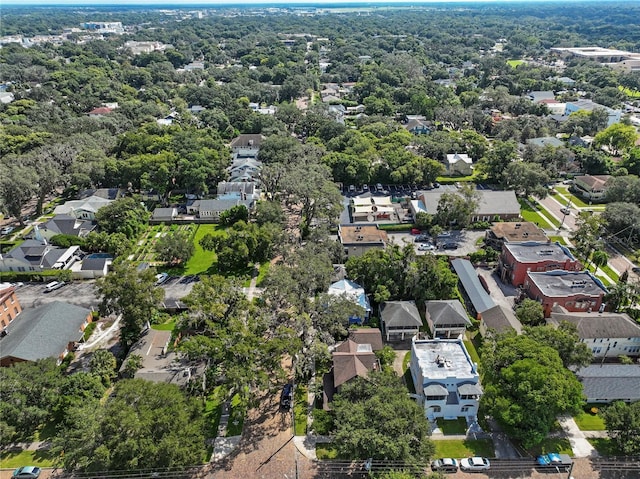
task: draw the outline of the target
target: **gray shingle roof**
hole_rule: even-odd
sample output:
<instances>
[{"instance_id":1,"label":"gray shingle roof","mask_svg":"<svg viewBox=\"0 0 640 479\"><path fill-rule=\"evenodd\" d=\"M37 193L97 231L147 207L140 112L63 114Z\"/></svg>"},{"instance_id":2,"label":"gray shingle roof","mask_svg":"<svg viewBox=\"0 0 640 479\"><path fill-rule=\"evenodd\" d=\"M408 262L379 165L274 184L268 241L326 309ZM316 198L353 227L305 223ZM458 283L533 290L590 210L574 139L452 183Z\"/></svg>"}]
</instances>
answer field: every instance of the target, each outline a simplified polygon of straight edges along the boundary
<instances>
[{"instance_id":1,"label":"gray shingle roof","mask_svg":"<svg viewBox=\"0 0 640 479\"><path fill-rule=\"evenodd\" d=\"M515 330L517 333L521 333L522 329L522 325L512 310L501 305L497 305L481 313L482 319L487 329L491 329L498 333L502 333L511 329Z\"/></svg>"},{"instance_id":2,"label":"gray shingle roof","mask_svg":"<svg viewBox=\"0 0 640 479\"><path fill-rule=\"evenodd\" d=\"M80 220L70 215L62 214L55 216L41 226L39 229L48 230L54 234L61 234L79 236L89 232L95 228L91 221L86 221Z\"/></svg>"},{"instance_id":3,"label":"gray shingle roof","mask_svg":"<svg viewBox=\"0 0 640 479\"><path fill-rule=\"evenodd\" d=\"M520 206L515 195L515 191L505 191L477 190L480 198L476 210L473 214L483 216L506 215L520 215ZM439 201L441 196L446 192L451 192L440 189L423 192L424 201L426 212L430 214L436 214Z\"/></svg>"},{"instance_id":4,"label":"gray shingle roof","mask_svg":"<svg viewBox=\"0 0 640 479\"><path fill-rule=\"evenodd\" d=\"M591 401L596 399L609 401L618 400L628 400L635 401L640 400L640 365L602 364L604 365L593 365L580 369L577 374L578 379L582 382L585 396Z\"/></svg>"},{"instance_id":5,"label":"gray shingle roof","mask_svg":"<svg viewBox=\"0 0 640 479\"><path fill-rule=\"evenodd\" d=\"M422 321L414 301L388 301L381 304L380 309L381 318L384 322L386 327L392 327L409 326L422 327Z\"/></svg>"},{"instance_id":6,"label":"gray shingle roof","mask_svg":"<svg viewBox=\"0 0 640 479\"><path fill-rule=\"evenodd\" d=\"M495 303L485 290L480 282L477 274L470 261L462 259L454 259L451 263L463 286L473 306L477 313L481 313L495 306Z\"/></svg>"},{"instance_id":7,"label":"gray shingle roof","mask_svg":"<svg viewBox=\"0 0 640 479\"><path fill-rule=\"evenodd\" d=\"M28 361L35 361L42 358L57 357L65 350L69 342L81 340L83 334L81 328L90 312L88 309L59 301L55 301L30 310L24 310L6 329L8 335L0 340L0 357L13 357Z\"/></svg>"},{"instance_id":8,"label":"gray shingle roof","mask_svg":"<svg viewBox=\"0 0 640 479\"><path fill-rule=\"evenodd\" d=\"M611 313L562 313L552 312L550 317L547 321L558 325L561 321L565 321L576 324L580 339L613 338L623 338L640 337L640 325L636 324L627 314Z\"/></svg>"},{"instance_id":9,"label":"gray shingle roof","mask_svg":"<svg viewBox=\"0 0 640 479\"><path fill-rule=\"evenodd\" d=\"M458 300L431 300L425 302L426 310L427 315L436 326L440 324L464 324L470 326L471 323L463 306Z\"/></svg>"}]
</instances>

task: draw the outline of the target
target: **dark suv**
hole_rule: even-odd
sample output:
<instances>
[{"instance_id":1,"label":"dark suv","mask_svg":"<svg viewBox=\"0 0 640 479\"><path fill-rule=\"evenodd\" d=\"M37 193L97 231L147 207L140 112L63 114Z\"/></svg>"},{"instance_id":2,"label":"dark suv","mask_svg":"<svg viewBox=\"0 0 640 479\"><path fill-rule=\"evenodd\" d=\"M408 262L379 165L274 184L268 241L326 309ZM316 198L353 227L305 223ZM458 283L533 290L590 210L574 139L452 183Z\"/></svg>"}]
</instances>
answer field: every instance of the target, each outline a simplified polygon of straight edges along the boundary
<instances>
[{"instance_id":1,"label":"dark suv","mask_svg":"<svg viewBox=\"0 0 640 479\"><path fill-rule=\"evenodd\" d=\"M452 242L447 242L441 245L441 247L442 249L447 250L454 250L458 248L459 247L458 243Z\"/></svg>"},{"instance_id":2,"label":"dark suv","mask_svg":"<svg viewBox=\"0 0 640 479\"><path fill-rule=\"evenodd\" d=\"M282 390L281 394L280 403L280 407L284 409L291 409L293 401L293 384L285 384Z\"/></svg>"}]
</instances>

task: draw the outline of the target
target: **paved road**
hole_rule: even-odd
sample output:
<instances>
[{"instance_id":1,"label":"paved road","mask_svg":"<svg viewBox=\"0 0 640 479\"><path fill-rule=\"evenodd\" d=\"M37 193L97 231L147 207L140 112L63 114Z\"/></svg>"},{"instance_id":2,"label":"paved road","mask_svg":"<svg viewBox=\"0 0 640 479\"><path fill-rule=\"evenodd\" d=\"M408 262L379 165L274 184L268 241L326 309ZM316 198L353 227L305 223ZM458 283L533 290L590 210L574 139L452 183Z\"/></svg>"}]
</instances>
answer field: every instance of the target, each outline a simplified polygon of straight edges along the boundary
<instances>
[{"instance_id":1,"label":"paved road","mask_svg":"<svg viewBox=\"0 0 640 479\"><path fill-rule=\"evenodd\" d=\"M567 205L566 203L562 203L560 198L556 196L550 195L538 202L544 206L547 210L561 222L562 222L564 216L564 225L568 229L572 231L576 228L576 215L578 211L575 207L571 206L571 215L565 215L559 210Z\"/></svg>"}]
</instances>

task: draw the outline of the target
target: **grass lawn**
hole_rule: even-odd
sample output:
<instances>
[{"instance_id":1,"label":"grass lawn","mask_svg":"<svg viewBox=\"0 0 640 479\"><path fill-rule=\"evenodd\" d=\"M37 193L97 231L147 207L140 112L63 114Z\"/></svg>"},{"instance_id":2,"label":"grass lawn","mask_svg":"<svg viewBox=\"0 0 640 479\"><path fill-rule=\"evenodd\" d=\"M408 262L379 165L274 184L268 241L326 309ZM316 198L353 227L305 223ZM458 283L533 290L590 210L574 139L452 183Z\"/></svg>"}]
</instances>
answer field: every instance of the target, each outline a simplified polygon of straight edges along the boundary
<instances>
[{"instance_id":1,"label":"grass lawn","mask_svg":"<svg viewBox=\"0 0 640 479\"><path fill-rule=\"evenodd\" d=\"M269 270L270 266L270 262L268 261L260 265L258 275L256 279L256 285L257 287L261 286L261 285L265 278Z\"/></svg>"},{"instance_id":2,"label":"grass lawn","mask_svg":"<svg viewBox=\"0 0 640 479\"><path fill-rule=\"evenodd\" d=\"M601 431L605 430L605 425L603 420L599 414L593 414L589 412L583 412L573 417L580 430L587 431Z\"/></svg>"},{"instance_id":3,"label":"grass lawn","mask_svg":"<svg viewBox=\"0 0 640 479\"><path fill-rule=\"evenodd\" d=\"M477 363L478 364L480 364L480 359L479 355L476 350L476 348L472 340L464 340L464 344L470 356L471 360Z\"/></svg>"},{"instance_id":4,"label":"grass lawn","mask_svg":"<svg viewBox=\"0 0 640 479\"><path fill-rule=\"evenodd\" d=\"M511 60L507 60L507 63L510 67L515 68L519 66L520 65L525 63L523 60L515 59Z\"/></svg>"},{"instance_id":5,"label":"grass lawn","mask_svg":"<svg viewBox=\"0 0 640 479\"><path fill-rule=\"evenodd\" d=\"M403 359L403 363L402 368L403 366L403 371L405 371L409 368L409 364L411 359L411 353L412 352L408 351Z\"/></svg>"},{"instance_id":6,"label":"grass lawn","mask_svg":"<svg viewBox=\"0 0 640 479\"><path fill-rule=\"evenodd\" d=\"M407 388L410 393L415 394L416 392L415 388L409 367L409 363L411 358L411 353L410 351L405 354L405 356L403 359L403 370L404 372L403 377Z\"/></svg>"},{"instance_id":7,"label":"grass lawn","mask_svg":"<svg viewBox=\"0 0 640 479\"><path fill-rule=\"evenodd\" d=\"M623 456L624 454L616 445L610 438L589 438L588 441L602 456Z\"/></svg>"},{"instance_id":8,"label":"grass lawn","mask_svg":"<svg viewBox=\"0 0 640 479\"><path fill-rule=\"evenodd\" d=\"M26 465L33 465L41 467L49 467L53 465L52 457L48 453L48 451L40 450L38 451L24 450L18 451L4 451L0 453L0 468L5 469L11 469Z\"/></svg>"},{"instance_id":9,"label":"grass lawn","mask_svg":"<svg viewBox=\"0 0 640 479\"><path fill-rule=\"evenodd\" d=\"M97 326L97 324L94 320L93 322L89 323L85 329L83 333L83 340L86 342L90 337Z\"/></svg>"},{"instance_id":10,"label":"grass lawn","mask_svg":"<svg viewBox=\"0 0 640 479\"><path fill-rule=\"evenodd\" d=\"M224 398L224 391L222 386L218 386L213 391L210 396L207 397L205 405L204 415L205 419L206 435L207 438L213 438L217 437L219 424L222 410L221 409Z\"/></svg>"},{"instance_id":11,"label":"grass lawn","mask_svg":"<svg viewBox=\"0 0 640 479\"><path fill-rule=\"evenodd\" d=\"M295 391L294 398L295 433L296 436L303 436L306 434L307 424L307 413L308 409L307 392L307 387L302 385L298 384Z\"/></svg>"},{"instance_id":12,"label":"grass lawn","mask_svg":"<svg viewBox=\"0 0 640 479\"><path fill-rule=\"evenodd\" d=\"M202 248L199 243L202 238L207 234L222 234L225 228L212 224L201 224L196 231L193 241L195 248L193 256L187 262L182 273L184 275L195 275L205 273L211 268L216 258L215 252L211 251L207 251Z\"/></svg>"},{"instance_id":13,"label":"grass lawn","mask_svg":"<svg viewBox=\"0 0 640 479\"><path fill-rule=\"evenodd\" d=\"M336 448L332 444L328 443L322 443L316 445L316 455L318 460L323 460L334 459L338 458L338 452Z\"/></svg>"},{"instance_id":14,"label":"grass lawn","mask_svg":"<svg viewBox=\"0 0 640 479\"><path fill-rule=\"evenodd\" d=\"M466 434L467 426L466 420L463 418L459 418L455 420L446 420L442 418L437 418L438 427L442 430L444 435L462 435Z\"/></svg>"},{"instance_id":15,"label":"grass lawn","mask_svg":"<svg viewBox=\"0 0 640 479\"><path fill-rule=\"evenodd\" d=\"M153 324L151 325L151 329L155 330L164 331L172 331L174 330L176 325L176 321L174 320L161 324Z\"/></svg>"},{"instance_id":16,"label":"grass lawn","mask_svg":"<svg viewBox=\"0 0 640 479\"><path fill-rule=\"evenodd\" d=\"M561 222L551 215L551 213L546 210L542 205L536 204L536 206L539 210L540 214L544 216L548 223L550 223L557 228L559 228L561 224Z\"/></svg>"},{"instance_id":17,"label":"grass lawn","mask_svg":"<svg viewBox=\"0 0 640 479\"><path fill-rule=\"evenodd\" d=\"M547 438L539 445L535 447L528 450L529 453L534 456L542 454L546 454L552 452L568 454L572 456L573 452L568 439L564 438Z\"/></svg>"},{"instance_id":18,"label":"grass lawn","mask_svg":"<svg viewBox=\"0 0 640 479\"><path fill-rule=\"evenodd\" d=\"M473 456L488 457L495 457L495 452L493 443L490 439L474 440L464 439L466 440L440 440L434 441L436 452L435 457L445 457L460 458Z\"/></svg>"},{"instance_id":19,"label":"grass lawn","mask_svg":"<svg viewBox=\"0 0 640 479\"><path fill-rule=\"evenodd\" d=\"M239 394L235 394L231 399L229 419L227 427L227 437L237 436L242 434L243 425L246 413L246 405L241 401L241 397Z\"/></svg>"},{"instance_id":20,"label":"grass lawn","mask_svg":"<svg viewBox=\"0 0 640 479\"><path fill-rule=\"evenodd\" d=\"M525 221L534 223L543 228L549 228L554 226L550 222L523 199L518 199L521 207L521 215Z\"/></svg>"},{"instance_id":21,"label":"grass lawn","mask_svg":"<svg viewBox=\"0 0 640 479\"><path fill-rule=\"evenodd\" d=\"M553 242L557 242L562 245L568 245L567 239L561 236L549 236L549 239Z\"/></svg>"},{"instance_id":22,"label":"grass lawn","mask_svg":"<svg viewBox=\"0 0 640 479\"><path fill-rule=\"evenodd\" d=\"M467 176L440 176L436 178L436 181L443 184L450 184L458 182L473 182L475 179L480 177L480 173L475 172L471 175Z\"/></svg>"}]
</instances>

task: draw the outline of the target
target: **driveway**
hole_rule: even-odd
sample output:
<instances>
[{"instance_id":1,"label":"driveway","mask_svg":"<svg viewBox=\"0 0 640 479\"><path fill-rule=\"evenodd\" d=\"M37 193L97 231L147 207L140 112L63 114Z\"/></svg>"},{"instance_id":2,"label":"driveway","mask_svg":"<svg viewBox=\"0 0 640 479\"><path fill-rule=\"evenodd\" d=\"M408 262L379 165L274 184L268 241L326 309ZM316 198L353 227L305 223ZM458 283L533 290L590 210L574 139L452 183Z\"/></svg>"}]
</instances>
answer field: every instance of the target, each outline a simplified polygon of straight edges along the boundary
<instances>
[{"instance_id":1,"label":"driveway","mask_svg":"<svg viewBox=\"0 0 640 479\"><path fill-rule=\"evenodd\" d=\"M477 267L476 271L478 275L483 277L485 280L489 289L489 293L491 297L496 303L506 307L512 309L515 303L515 299L517 295L517 288L509 284L505 284L501 282L498 276L492 268Z\"/></svg>"},{"instance_id":2,"label":"driveway","mask_svg":"<svg viewBox=\"0 0 640 479\"><path fill-rule=\"evenodd\" d=\"M26 283L21 287L16 290L16 294L24 308L34 308L44 304L56 301L61 301L90 309L97 309L100 302L95 286L95 280L88 280L84 281L73 281L58 289L50 292L45 293L45 283Z\"/></svg>"}]
</instances>

